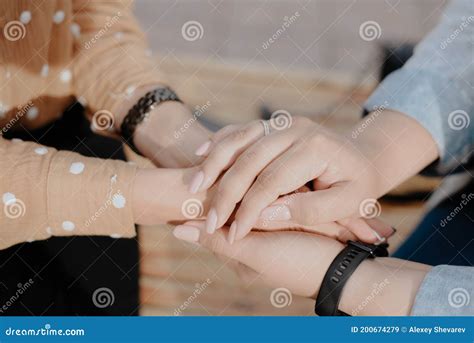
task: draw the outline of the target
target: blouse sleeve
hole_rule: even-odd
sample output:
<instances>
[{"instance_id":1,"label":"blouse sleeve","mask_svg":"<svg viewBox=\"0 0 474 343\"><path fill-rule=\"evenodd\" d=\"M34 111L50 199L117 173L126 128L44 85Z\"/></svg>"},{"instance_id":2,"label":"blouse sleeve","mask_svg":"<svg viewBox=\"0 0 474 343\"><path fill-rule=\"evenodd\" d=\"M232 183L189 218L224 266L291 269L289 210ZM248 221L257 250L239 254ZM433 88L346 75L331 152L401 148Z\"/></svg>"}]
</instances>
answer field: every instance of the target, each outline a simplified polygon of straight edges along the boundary
<instances>
[{"instance_id":1,"label":"blouse sleeve","mask_svg":"<svg viewBox=\"0 0 474 343\"><path fill-rule=\"evenodd\" d=\"M119 109L123 110L124 105L137 89L148 87L161 83L162 78L153 62L148 49L145 36L137 24L132 12L132 0L108 1L101 0L97 1L80 0L73 2L74 22L79 32L75 41L73 70L75 95L85 101L91 113L116 113Z\"/></svg>"},{"instance_id":2,"label":"blouse sleeve","mask_svg":"<svg viewBox=\"0 0 474 343\"><path fill-rule=\"evenodd\" d=\"M0 195L2 199L2 211L0 217L0 250L18 243L44 239L53 236L89 235L108 235L114 238L135 236L135 230L131 202L132 187L136 171L136 167L121 161L85 157L76 153L56 150L52 148L16 140L10 141L0 138L0 152L2 157L0 161Z\"/></svg>"},{"instance_id":3,"label":"blouse sleeve","mask_svg":"<svg viewBox=\"0 0 474 343\"><path fill-rule=\"evenodd\" d=\"M414 54L404 66L387 77L369 98L365 106L367 110L380 109L389 109L401 112L417 120L431 135L437 144L440 155L440 159L430 167L431 171L444 176L460 165L469 165L474 145L474 126L471 122L474 111L474 94L472 84L474 80L473 48L474 44L474 2L470 0L454 0L445 9L439 24L433 30L415 49Z\"/></svg>"}]
</instances>

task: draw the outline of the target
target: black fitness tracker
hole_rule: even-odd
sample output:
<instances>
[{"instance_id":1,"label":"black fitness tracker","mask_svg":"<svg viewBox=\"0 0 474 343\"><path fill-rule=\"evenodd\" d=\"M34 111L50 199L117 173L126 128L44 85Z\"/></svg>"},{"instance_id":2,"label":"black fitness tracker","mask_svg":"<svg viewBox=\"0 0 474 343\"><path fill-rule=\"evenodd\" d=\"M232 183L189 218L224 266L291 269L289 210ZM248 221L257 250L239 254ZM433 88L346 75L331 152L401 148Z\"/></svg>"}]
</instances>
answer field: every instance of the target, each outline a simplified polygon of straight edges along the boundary
<instances>
[{"instance_id":1,"label":"black fitness tracker","mask_svg":"<svg viewBox=\"0 0 474 343\"><path fill-rule=\"evenodd\" d=\"M147 93L142 97L138 101L129 111L123 120L121 127L121 135L126 144L135 152L141 155L133 141L133 135L138 124L139 124L148 117L150 111L152 110L161 103L167 101L175 101L182 102L174 91L168 87L161 87Z\"/></svg>"},{"instance_id":2,"label":"black fitness tracker","mask_svg":"<svg viewBox=\"0 0 474 343\"><path fill-rule=\"evenodd\" d=\"M369 244L361 242L348 241L348 245L338 254L329 267L324 277L316 300L315 313L320 316L350 316L338 309L340 299L344 286L349 278L361 263L367 258L384 257L388 256L387 246L389 245L385 243L378 245Z\"/></svg>"}]
</instances>

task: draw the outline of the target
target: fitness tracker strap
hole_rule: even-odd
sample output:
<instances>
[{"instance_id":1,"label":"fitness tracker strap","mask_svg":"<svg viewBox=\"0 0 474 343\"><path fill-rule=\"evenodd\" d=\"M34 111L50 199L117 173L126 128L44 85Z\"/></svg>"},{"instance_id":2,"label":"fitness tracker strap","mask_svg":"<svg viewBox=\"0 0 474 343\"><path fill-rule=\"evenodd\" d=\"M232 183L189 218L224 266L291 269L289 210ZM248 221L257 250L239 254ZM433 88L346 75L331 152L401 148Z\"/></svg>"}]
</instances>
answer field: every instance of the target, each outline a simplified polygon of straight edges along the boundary
<instances>
[{"instance_id":1,"label":"fitness tracker strap","mask_svg":"<svg viewBox=\"0 0 474 343\"><path fill-rule=\"evenodd\" d=\"M142 97L138 101L129 111L125 117L121 125L121 134L124 140L136 153L140 154L133 142L133 135L138 124L139 124L148 117L150 111L152 110L161 103L167 101L175 101L182 102L174 91L168 87L161 87L147 93Z\"/></svg>"},{"instance_id":2,"label":"fitness tracker strap","mask_svg":"<svg viewBox=\"0 0 474 343\"><path fill-rule=\"evenodd\" d=\"M388 256L387 245L386 243L378 245L368 244L360 242L348 241L348 245L338 254L329 267L324 277L316 300L315 313L320 316L349 316L338 308L341 296L344 286L349 278L361 263L367 258L383 257Z\"/></svg>"}]
</instances>

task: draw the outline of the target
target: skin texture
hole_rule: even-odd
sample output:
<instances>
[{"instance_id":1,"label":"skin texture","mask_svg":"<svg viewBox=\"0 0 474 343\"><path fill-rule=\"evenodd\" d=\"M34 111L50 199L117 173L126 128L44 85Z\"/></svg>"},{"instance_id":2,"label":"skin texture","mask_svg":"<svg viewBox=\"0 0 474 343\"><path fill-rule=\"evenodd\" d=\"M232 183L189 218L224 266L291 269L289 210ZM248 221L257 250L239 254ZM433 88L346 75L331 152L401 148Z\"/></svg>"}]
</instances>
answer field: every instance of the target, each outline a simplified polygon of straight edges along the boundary
<instances>
[{"instance_id":1,"label":"skin texture","mask_svg":"<svg viewBox=\"0 0 474 343\"><path fill-rule=\"evenodd\" d=\"M275 130L264 138L262 123L254 122L241 127L231 126L223 129L213 137L207 149L198 148L199 154L207 157L193 178L191 191L202 191L214 184L220 174L224 173L218 183L216 196L211 202L207 223L207 231L211 233L226 223L240 201L229 235L229 241L242 239L256 224L259 217L271 221L278 221L282 226L296 223L302 226L308 226L337 221L348 228L360 239L367 242L375 242L379 239L370 228L357 218L361 216L360 206L365 200L378 198L438 158L437 146L427 131L414 120L403 114L391 111L382 111L385 113L371 114L374 118L364 131L355 138L350 135L337 135L306 118L294 117L291 126L282 130ZM285 196L311 181L316 191ZM361 127L365 123L361 122L354 129ZM197 188L197 180L203 180Z\"/></svg>"},{"instance_id":2,"label":"skin texture","mask_svg":"<svg viewBox=\"0 0 474 343\"><path fill-rule=\"evenodd\" d=\"M243 280L250 284L260 280L274 287L283 287L295 294L315 299L321 285L322 280L330 264L339 252L343 249L344 245L336 240L310 233L289 231L271 232L252 232L240 241L230 245L226 239L226 227L212 235L206 232L204 222L193 221L175 228L174 235L179 239L202 246L218 254L220 258L234 268ZM366 260L357 269L344 287L339 309L349 314L356 315L409 315L418 289L430 267L425 265L391 258L379 258L375 260Z\"/></svg>"},{"instance_id":3,"label":"skin texture","mask_svg":"<svg viewBox=\"0 0 474 343\"><path fill-rule=\"evenodd\" d=\"M204 142L209 139L210 132L197 121L190 109L181 103L169 101L162 103L150 112L148 119L140 123L136 128L134 142L139 151L159 168L153 169L139 169L134 180L133 193L133 210L135 223L143 225L151 225L170 222L178 222L186 219L182 209L184 202L192 198L198 201L202 210L207 209L210 198L214 192L212 188L193 195L188 192L187 185L191 180L191 176L196 173L195 169L190 168L203 160L193 152ZM133 96L124 100L120 110L115 115L115 127L120 133L120 126L129 109L146 93L163 85L150 85L135 91Z\"/></svg>"}]
</instances>

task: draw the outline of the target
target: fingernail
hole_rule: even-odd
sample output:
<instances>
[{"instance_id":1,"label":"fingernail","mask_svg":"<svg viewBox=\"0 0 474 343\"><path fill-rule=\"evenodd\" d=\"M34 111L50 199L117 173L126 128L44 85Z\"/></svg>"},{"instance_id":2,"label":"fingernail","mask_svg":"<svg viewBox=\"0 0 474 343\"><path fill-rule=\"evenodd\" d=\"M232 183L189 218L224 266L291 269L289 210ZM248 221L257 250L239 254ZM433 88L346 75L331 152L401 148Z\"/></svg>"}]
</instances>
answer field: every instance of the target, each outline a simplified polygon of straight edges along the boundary
<instances>
[{"instance_id":1,"label":"fingernail","mask_svg":"<svg viewBox=\"0 0 474 343\"><path fill-rule=\"evenodd\" d=\"M291 218L291 214L290 210L287 206L283 205L276 205L265 208L261 213L260 216L261 219L270 221L285 220L290 220Z\"/></svg>"},{"instance_id":2,"label":"fingernail","mask_svg":"<svg viewBox=\"0 0 474 343\"><path fill-rule=\"evenodd\" d=\"M237 229L237 223L235 220L231 225L229 230L228 239L229 244L233 244L234 243Z\"/></svg>"},{"instance_id":3,"label":"fingernail","mask_svg":"<svg viewBox=\"0 0 474 343\"><path fill-rule=\"evenodd\" d=\"M207 233L212 234L215 232L217 224L217 213L215 209L213 208L212 207L208 213L208 214L206 222L206 229Z\"/></svg>"},{"instance_id":4,"label":"fingernail","mask_svg":"<svg viewBox=\"0 0 474 343\"><path fill-rule=\"evenodd\" d=\"M204 156L202 155L206 154L210 147L211 143L211 141L207 141L201 145L195 152L195 155L200 156Z\"/></svg>"},{"instance_id":5,"label":"fingernail","mask_svg":"<svg viewBox=\"0 0 474 343\"><path fill-rule=\"evenodd\" d=\"M178 239L192 243L196 243L200 240L199 239L200 232L198 228L191 226L184 225L180 225L175 227L173 231L173 235Z\"/></svg>"},{"instance_id":6,"label":"fingernail","mask_svg":"<svg viewBox=\"0 0 474 343\"><path fill-rule=\"evenodd\" d=\"M381 237L378 233L377 231L373 230L372 230L374 234L375 238L376 236L377 242L375 243L381 243L385 241L385 237Z\"/></svg>"},{"instance_id":7,"label":"fingernail","mask_svg":"<svg viewBox=\"0 0 474 343\"><path fill-rule=\"evenodd\" d=\"M192 194L196 194L199 190L204 180L204 173L203 171L199 171L192 179L190 183L189 190L190 193Z\"/></svg>"}]
</instances>

